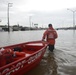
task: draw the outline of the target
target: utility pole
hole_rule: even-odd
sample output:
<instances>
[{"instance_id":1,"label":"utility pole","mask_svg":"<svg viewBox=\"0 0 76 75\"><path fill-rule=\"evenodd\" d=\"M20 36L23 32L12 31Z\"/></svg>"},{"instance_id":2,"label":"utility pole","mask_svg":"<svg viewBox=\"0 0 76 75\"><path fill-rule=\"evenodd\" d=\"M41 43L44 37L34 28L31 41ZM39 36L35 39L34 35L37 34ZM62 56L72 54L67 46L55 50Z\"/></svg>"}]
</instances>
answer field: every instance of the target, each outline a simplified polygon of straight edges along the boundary
<instances>
[{"instance_id":1,"label":"utility pole","mask_svg":"<svg viewBox=\"0 0 76 75\"><path fill-rule=\"evenodd\" d=\"M75 14L76 10L66 9L69 10L72 12L73 12L73 27L75 27Z\"/></svg>"},{"instance_id":2,"label":"utility pole","mask_svg":"<svg viewBox=\"0 0 76 75\"><path fill-rule=\"evenodd\" d=\"M29 19L30 29L31 31L31 17L33 16L29 16Z\"/></svg>"},{"instance_id":3,"label":"utility pole","mask_svg":"<svg viewBox=\"0 0 76 75\"><path fill-rule=\"evenodd\" d=\"M7 15L8 27L8 32L10 32L10 28L9 21L9 7L12 7L12 3L8 3Z\"/></svg>"}]
</instances>

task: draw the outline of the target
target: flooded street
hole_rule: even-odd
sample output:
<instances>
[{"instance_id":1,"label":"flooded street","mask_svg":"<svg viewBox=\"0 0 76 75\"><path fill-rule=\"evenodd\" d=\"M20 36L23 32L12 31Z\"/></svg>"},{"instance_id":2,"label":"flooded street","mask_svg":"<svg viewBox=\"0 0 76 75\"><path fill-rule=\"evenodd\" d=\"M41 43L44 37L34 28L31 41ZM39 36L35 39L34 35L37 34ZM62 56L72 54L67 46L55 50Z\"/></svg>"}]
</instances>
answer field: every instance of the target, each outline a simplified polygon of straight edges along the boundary
<instances>
[{"instance_id":1,"label":"flooded street","mask_svg":"<svg viewBox=\"0 0 76 75\"><path fill-rule=\"evenodd\" d=\"M56 41L56 46L54 52L52 53L48 50L46 50L46 52L42 60L38 66L34 69L29 72L30 73L24 74L27 75L31 75L29 74L34 75L76 75L76 32L74 31L68 31L62 30L64 31L58 31L58 36L59 36L57 40Z\"/></svg>"},{"instance_id":2,"label":"flooded street","mask_svg":"<svg viewBox=\"0 0 76 75\"><path fill-rule=\"evenodd\" d=\"M76 75L76 31L70 30L59 30L57 31L58 35L58 39L56 39L56 43L54 52L52 53L47 49L45 54L41 61L38 65L38 66L33 69L26 74L24 75ZM10 45L24 42L37 40L41 40L43 32L45 31L42 30L40 31L28 31L20 32L22 31L17 32L13 32L7 33L9 32L0 32L0 47Z\"/></svg>"}]
</instances>

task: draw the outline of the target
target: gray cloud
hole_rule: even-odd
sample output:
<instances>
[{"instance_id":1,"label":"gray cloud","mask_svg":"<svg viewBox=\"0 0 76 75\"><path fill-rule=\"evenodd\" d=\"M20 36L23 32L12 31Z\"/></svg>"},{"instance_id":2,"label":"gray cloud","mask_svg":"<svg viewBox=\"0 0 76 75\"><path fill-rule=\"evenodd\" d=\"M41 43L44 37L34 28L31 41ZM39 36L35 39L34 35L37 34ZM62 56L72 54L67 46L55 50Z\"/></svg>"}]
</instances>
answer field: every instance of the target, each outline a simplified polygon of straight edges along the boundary
<instances>
[{"instance_id":1,"label":"gray cloud","mask_svg":"<svg viewBox=\"0 0 76 75\"><path fill-rule=\"evenodd\" d=\"M72 16L73 16L72 12L67 10L67 9L58 10L54 11L38 11L36 10L26 11L25 6L23 10L21 10L22 7L20 6L24 5L22 6L26 5L26 4L28 0L24 1L26 0L0 0L0 20L1 18L2 22L0 22L0 24L7 24L7 6L8 2L14 3L13 4L12 8L11 6L10 9L10 25L16 24L20 23L18 24L25 26L29 26L29 20L30 14L33 14L31 18L31 22L36 23L40 24L38 25L40 26L44 25L42 26L47 27L48 22L49 23L52 23L54 26L55 27L70 26L72 26L72 18L73 20ZM75 11L75 6L74 9Z\"/></svg>"}]
</instances>

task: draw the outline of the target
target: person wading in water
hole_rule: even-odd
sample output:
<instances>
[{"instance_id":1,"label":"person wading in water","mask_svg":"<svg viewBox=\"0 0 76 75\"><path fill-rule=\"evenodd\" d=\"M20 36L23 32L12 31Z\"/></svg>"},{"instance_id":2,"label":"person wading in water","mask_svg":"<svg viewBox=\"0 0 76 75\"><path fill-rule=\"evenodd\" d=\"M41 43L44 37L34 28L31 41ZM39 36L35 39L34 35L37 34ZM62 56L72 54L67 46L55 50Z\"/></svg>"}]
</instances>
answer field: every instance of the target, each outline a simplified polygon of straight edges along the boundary
<instances>
[{"instance_id":1,"label":"person wading in water","mask_svg":"<svg viewBox=\"0 0 76 75\"><path fill-rule=\"evenodd\" d=\"M55 47L54 48L55 44L55 39L58 38L58 34L57 33L53 27L51 23L50 25L49 23L48 28L43 34L42 40L43 42L45 38L46 40L49 44L48 43L48 48L52 53L53 51Z\"/></svg>"}]
</instances>

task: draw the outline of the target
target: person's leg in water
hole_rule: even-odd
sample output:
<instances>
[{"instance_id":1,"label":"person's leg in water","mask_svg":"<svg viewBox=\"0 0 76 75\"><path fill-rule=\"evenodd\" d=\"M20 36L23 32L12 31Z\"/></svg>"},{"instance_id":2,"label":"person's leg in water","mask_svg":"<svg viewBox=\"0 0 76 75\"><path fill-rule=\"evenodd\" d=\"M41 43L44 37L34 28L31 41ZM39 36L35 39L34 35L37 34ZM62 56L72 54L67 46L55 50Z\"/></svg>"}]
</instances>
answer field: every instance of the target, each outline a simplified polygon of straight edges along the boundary
<instances>
[{"instance_id":1,"label":"person's leg in water","mask_svg":"<svg viewBox=\"0 0 76 75\"><path fill-rule=\"evenodd\" d=\"M47 45L50 47L48 48L52 53L54 49L54 45Z\"/></svg>"}]
</instances>

